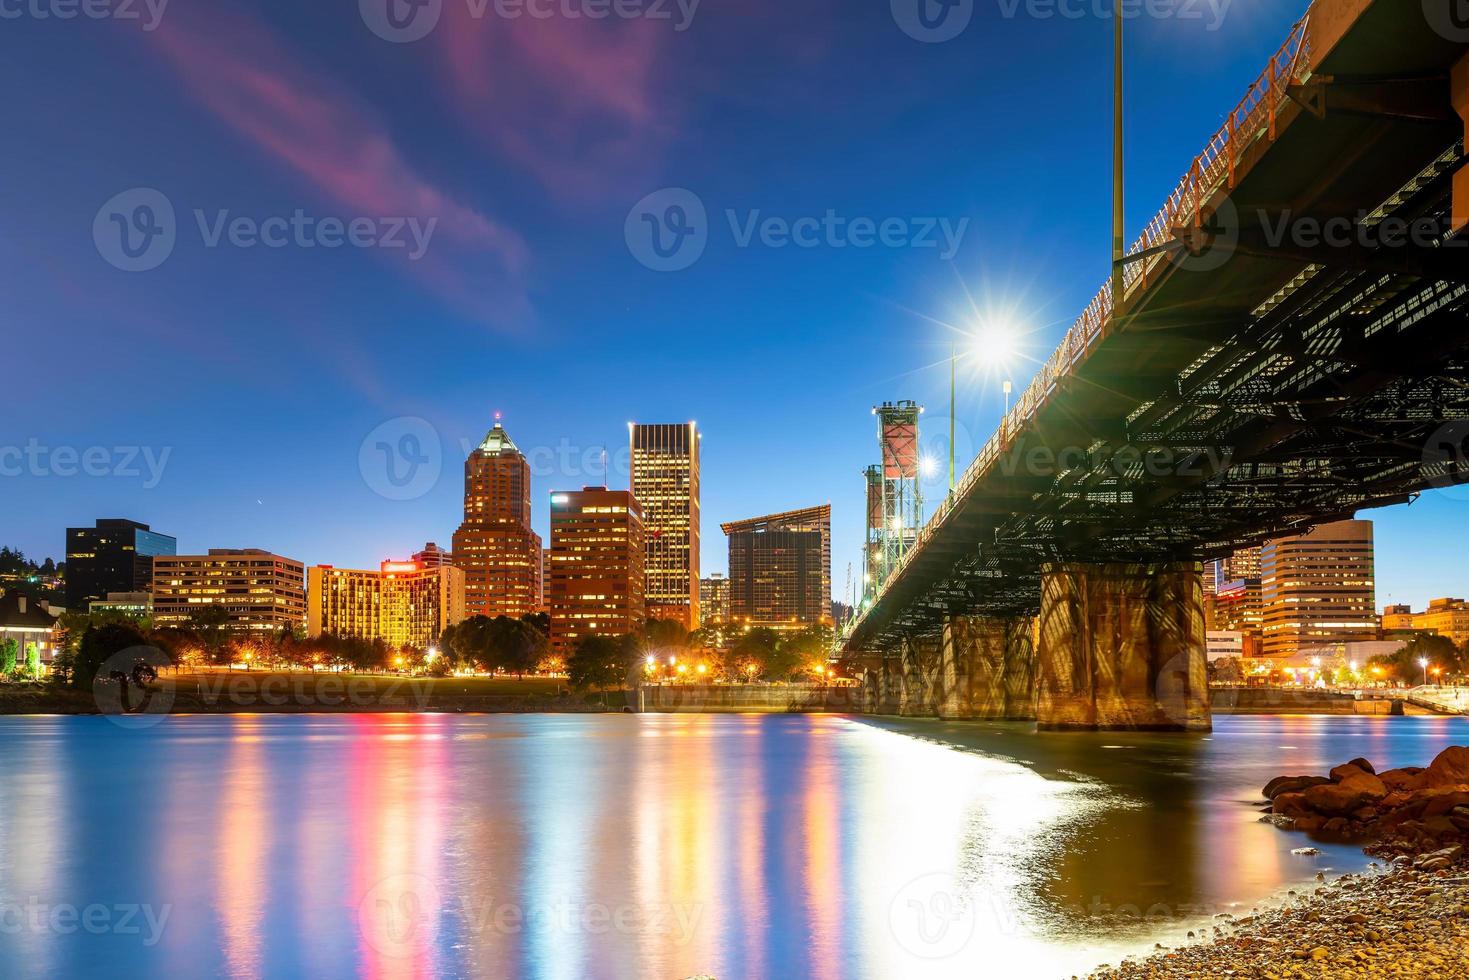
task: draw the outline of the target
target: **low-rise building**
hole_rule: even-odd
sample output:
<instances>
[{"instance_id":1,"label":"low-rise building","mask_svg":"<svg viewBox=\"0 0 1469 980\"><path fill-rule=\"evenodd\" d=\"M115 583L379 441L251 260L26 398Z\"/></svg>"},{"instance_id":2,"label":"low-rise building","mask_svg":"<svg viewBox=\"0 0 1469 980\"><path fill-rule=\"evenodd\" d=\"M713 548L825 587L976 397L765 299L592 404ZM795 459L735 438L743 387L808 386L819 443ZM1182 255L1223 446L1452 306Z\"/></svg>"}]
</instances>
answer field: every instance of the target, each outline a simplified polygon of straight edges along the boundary
<instances>
[{"instance_id":1,"label":"low-rise building","mask_svg":"<svg viewBox=\"0 0 1469 980\"><path fill-rule=\"evenodd\" d=\"M1450 639L1456 644L1463 645L1469 638L1469 605L1464 599L1454 598L1439 598L1431 600L1427 610L1412 615L1412 628L1420 631L1431 632Z\"/></svg>"},{"instance_id":2,"label":"low-rise building","mask_svg":"<svg viewBox=\"0 0 1469 980\"><path fill-rule=\"evenodd\" d=\"M154 625L161 627L188 627L204 610L214 606L225 610L224 627L232 632L257 633L301 630L306 626L305 567L301 562L259 549L212 549L205 555L158 556L154 557L153 588Z\"/></svg>"},{"instance_id":3,"label":"low-rise building","mask_svg":"<svg viewBox=\"0 0 1469 980\"><path fill-rule=\"evenodd\" d=\"M48 602L31 600L25 595L18 592L2 592L0 596L0 644L13 639L17 647L17 662L23 666L28 655L29 648L34 645L43 664L50 664L58 651L55 639L56 617Z\"/></svg>"},{"instance_id":4,"label":"low-rise building","mask_svg":"<svg viewBox=\"0 0 1469 980\"><path fill-rule=\"evenodd\" d=\"M89 612L93 614L111 612L119 613L137 619L151 619L153 612L153 602L151 592L113 592L107 594L105 599L92 600L89 605Z\"/></svg>"}]
</instances>

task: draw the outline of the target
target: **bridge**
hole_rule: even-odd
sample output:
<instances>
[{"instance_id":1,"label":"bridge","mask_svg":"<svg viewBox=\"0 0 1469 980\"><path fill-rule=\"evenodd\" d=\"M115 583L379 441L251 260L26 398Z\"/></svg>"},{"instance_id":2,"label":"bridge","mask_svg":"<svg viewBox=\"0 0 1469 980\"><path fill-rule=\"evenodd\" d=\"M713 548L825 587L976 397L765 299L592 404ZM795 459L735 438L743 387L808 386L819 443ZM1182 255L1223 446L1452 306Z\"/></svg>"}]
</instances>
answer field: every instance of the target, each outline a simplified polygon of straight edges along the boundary
<instances>
[{"instance_id":1,"label":"bridge","mask_svg":"<svg viewBox=\"0 0 1469 980\"><path fill-rule=\"evenodd\" d=\"M1210 725L1205 662L1201 563L1272 537L1410 499L1425 488L1469 481L1469 170L1464 167L1469 121L1469 23L1453 31L1449 0L1441 23L1421 0L1317 0L1128 252L1115 311L1110 285L1098 293L841 640L843 656L864 666L868 710L947 717L1034 719L1042 729L1207 729Z\"/></svg>"}]
</instances>

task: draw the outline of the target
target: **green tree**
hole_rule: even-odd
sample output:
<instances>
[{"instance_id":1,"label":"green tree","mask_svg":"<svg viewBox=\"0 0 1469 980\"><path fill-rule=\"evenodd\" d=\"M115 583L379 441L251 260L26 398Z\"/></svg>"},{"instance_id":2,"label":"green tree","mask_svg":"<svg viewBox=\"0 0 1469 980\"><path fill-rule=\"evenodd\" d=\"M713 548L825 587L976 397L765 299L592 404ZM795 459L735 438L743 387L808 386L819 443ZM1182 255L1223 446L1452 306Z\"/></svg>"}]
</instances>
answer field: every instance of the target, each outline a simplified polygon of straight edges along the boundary
<instances>
[{"instance_id":1,"label":"green tree","mask_svg":"<svg viewBox=\"0 0 1469 980\"><path fill-rule=\"evenodd\" d=\"M35 643L27 643L26 648L26 666L25 671L28 678L36 681L41 675L40 653L38 647Z\"/></svg>"},{"instance_id":2,"label":"green tree","mask_svg":"<svg viewBox=\"0 0 1469 980\"><path fill-rule=\"evenodd\" d=\"M7 638L0 645L0 676L10 678L14 673L17 665L18 643L14 638Z\"/></svg>"},{"instance_id":3,"label":"green tree","mask_svg":"<svg viewBox=\"0 0 1469 980\"><path fill-rule=\"evenodd\" d=\"M600 689L604 696L608 688L618 688L629 682L637 668L639 657L639 646L635 636L612 637L591 635L582 637L575 646L567 662L568 679L572 687L579 690Z\"/></svg>"},{"instance_id":4,"label":"green tree","mask_svg":"<svg viewBox=\"0 0 1469 980\"><path fill-rule=\"evenodd\" d=\"M1447 637L1430 634L1418 634L1391 655L1373 658L1370 665L1383 667L1395 679L1411 684L1421 683L1425 674L1420 662L1426 660L1430 669L1439 668L1445 677L1464 673L1466 665L1462 651ZM1429 680L1434 680L1434 674L1428 673Z\"/></svg>"},{"instance_id":5,"label":"green tree","mask_svg":"<svg viewBox=\"0 0 1469 980\"><path fill-rule=\"evenodd\" d=\"M82 637L68 678L73 688L90 688L98 672L109 659L118 653L131 648L147 648L147 643L143 635L131 626L115 623L89 628Z\"/></svg>"},{"instance_id":6,"label":"green tree","mask_svg":"<svg viewBox=\"0 0 1469 980\"><path fill-rule=\"evenodd\" d=\"M777 652L780 645L780 634L775 630L764 627L752 627L733 639L723 656L723 666L726 677L748 681L754 678L775 676L771 670L778 667Z\"/></svg>"},{"instance_id":7,"label":"green tree","mask_svg":"<svg viewBox=\"0 0 1469 980\"><path fill-rule=\"evenodd\" d=\"M213 603L200 606L189 615L189 628L200 636L209 662L218 664L226 661L226 644L228 634L225 628L229 620L229 614L223 605Z\"/></svg>"},{"instance_id":8,"label":"green tree","mask_svg":"<svg viewBox=\"0 0 1469 980\"><path fill-rule=\"evenodd\" d=\"M488 628L489 644L492 662L495 667L520 676L532 671L545 652L546 637L523 619L512 619L502 616L491 621Z\"/></svg>"},{"instance_id":9,"label":"green tree","mask_svg":"<svg viewBox=\"0 0 1469 980\"><path fill-rule=\"evenodd\" d=\"M467 618L455 626L447 641L457 659L469 665L476 665L483 669L494 669L493 656L491 648L490 626L494 621L482 614Z\"/></svg>"},{"instance_id":10,"label":"green tree","mask_svg":"<svg viewBox=\"0 0 1469 980\"><path fill-rule=\"evenodd\" d=\"M652 653L674 653L687 649L690 644L690 634L679 621L664 619L647 619L641 632L642 643Z\"/></svg>"},{"instance_id":11,"label":"green tree","mask_svg":"<svg viewBox=\"0 0 1469 980\"><path fill-rule=\"evenodd\" d=\"M777 653L772 676L799 677L812 675L814 666L824 667L831 654L834 644L834 633L831 628L821 625L812 625L782 638Z\"/></svg>"}]
</instances>

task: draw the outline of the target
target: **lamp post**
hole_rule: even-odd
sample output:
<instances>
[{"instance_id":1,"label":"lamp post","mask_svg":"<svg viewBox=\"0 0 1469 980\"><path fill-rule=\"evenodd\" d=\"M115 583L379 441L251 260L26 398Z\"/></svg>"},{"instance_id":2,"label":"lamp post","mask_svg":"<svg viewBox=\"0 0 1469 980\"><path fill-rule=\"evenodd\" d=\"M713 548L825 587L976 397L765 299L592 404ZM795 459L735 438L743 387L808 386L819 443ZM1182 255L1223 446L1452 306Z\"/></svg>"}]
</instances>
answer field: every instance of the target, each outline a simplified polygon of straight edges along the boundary
<instances>
[{"instance_id":1,"label":"lamp post","mask_svg":"<svg viewBox=\"0 0 1469 980\"><path fill-rule=\"evenodd\" d=\"M1423 670L1424 686L1428 685L1427 674L1428 662L1427 658L1420 658L1418 662L1419 666Z\"/></svg>"}]
</instances>

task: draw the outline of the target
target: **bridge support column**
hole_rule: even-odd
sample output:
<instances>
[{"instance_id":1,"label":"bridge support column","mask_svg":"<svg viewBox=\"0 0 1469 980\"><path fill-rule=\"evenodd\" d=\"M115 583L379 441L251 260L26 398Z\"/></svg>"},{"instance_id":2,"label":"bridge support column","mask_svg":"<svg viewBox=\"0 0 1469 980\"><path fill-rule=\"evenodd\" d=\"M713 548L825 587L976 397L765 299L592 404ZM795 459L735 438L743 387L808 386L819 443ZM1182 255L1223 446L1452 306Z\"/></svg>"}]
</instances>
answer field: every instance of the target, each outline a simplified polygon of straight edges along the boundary
<instances>
[{"instance_id":1,"label":"bridge support column","mask_svg":"<svg viewBox=\"0 0 1469 980\"><path fill-rule=\"evenodd\" d=\"M881 664L878 682L878 698L872 710L880 714L895 715L899 713L902 697L902 666L900 661L895 659L884 659Z\"/></svg>"},{"instance_id":2,"label":"bridge support column","mask_svg":"<svg viewBox=\"0 0 1469 980\"><path fill-rule=\"evenodd\" d=\"M1037 720L1041 729L1110 729L1208 731L1211 726L1208 702L1201 566L1195 562L1156 565L1060 563L1043 567L1039 641L1037 653Z\"/></svg>"},{"instance_id":3,"label":"bridge support column","mask_svg":"<svg viewBox=\"0 0 1469 980\"><path fill-rule=\"evenodd\" d=\"M1033 653L1030 619L980 616L960 617L946 620L942 642L939 675L939 695L934 706L940 718L1006 719L1033 719Z\"/></svg>"},{"instance_id":4,"label":"bridge support column","mask_svg":"<svg viewBox=\"0 0 1469 980\"><path fill-rule=\"evenodd\" d=\"M1465 55L1451 72L1451 96L1454 107L1464 120L1466 145L1469 145L1469 55ZM1454 177L1452 213L1454 229L1462 229L1469 225L1469 168L1463 168Z\"/></svg>"},{"instance_id":5,"label":"bridge support column","mask_svg":"<svg viewBox=\"0 0 1469 980\"><path fill-rule=\"evenodd\" d=\"M936 638L908 638L902 644L902 691L899 714L906 716L930 716L936 714L937 689L939 685L940 643Z\"/></svg>"}]
</instances>

